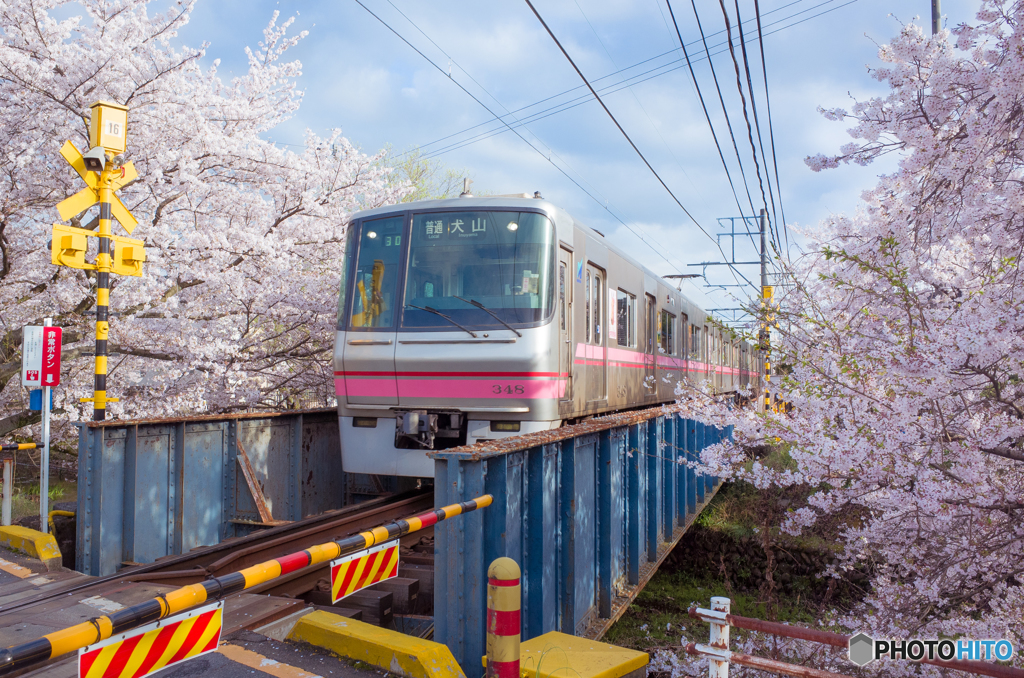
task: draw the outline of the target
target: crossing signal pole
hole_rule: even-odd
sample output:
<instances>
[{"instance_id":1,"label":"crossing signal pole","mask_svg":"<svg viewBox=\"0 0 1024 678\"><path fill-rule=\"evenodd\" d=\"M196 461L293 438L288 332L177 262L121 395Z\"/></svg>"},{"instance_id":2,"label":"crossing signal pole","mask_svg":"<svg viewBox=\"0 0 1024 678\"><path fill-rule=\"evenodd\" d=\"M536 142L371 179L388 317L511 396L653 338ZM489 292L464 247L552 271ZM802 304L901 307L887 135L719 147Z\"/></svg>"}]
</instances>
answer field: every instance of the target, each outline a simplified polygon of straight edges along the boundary
<instances>
[{"instance_id":1,"label":"crossing signal pole","mask_svg":"<svg viewBox=\"0 0 1024 678\"><path fill-rule=\"evenodd\" d=\"M771 308L774 294L774 288L768 285L768 276L767 269L768 263L766 243L766 210L762 209L759 216L760 236L761 298L762 320L759 339L760 346L764 359L764 400L765 412L769 412L771 408L770 386L771 380L770 337L770 327L773 320Z\"/></svg>"},{"instance_id":2,"label":"crossing signal pole","mask_svg":"<svg viewBox=\"0 0 1024 678\"><path fill-rule=\"evenodd\" d=\"M142 241L112 234L111 224L115 218L130 235L138 223L114 192L139 177L132 162L123 163L122 155L126 149L128 107L101 101L93 104L90 126L90 150L83 154L69 141L62 147L61 154L85 182L87 187L56 205L62 219L68 220L99 203L99 214L97 230L54 224L50 246L52 264L97 272L97 283L95 339L96 338L93 398L80 398L81 402L94 402L94 421L104 421L107 402L118 402L119 398L108 398L106 389L109 325L110 274L141 276L142 264L146 258ZM98 252L94 263L85 262L89 237L98 237Z\"/></svg>"}]
</instances>

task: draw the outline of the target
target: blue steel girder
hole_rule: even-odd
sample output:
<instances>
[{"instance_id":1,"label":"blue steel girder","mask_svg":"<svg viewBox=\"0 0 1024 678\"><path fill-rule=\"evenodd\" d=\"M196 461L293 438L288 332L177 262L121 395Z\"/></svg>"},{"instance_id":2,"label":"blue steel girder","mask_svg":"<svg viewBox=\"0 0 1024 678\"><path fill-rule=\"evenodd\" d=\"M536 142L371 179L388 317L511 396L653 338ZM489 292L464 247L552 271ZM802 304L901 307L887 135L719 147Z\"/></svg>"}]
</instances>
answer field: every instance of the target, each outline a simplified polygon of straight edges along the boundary
<instances>
[{"instance_id":1,"label":"blue steel girder","mask_svg":"<svg viewBox=\"0 0 1024 678\"><path fill-rule=\"evenodd\" d=\"M486 565L502 555L514 558L522 566L522 638L527 639L554 630L595 638L604 632L649 579L717 489L718 480L699 476L686 462L697 460L701 448L729 434L678 416L672 406L592 420L581 425L435 453L435 505L440 506L487 492L494 496L494 504L476 515L478 527L463 518L436 526L435 639L447 644L469 678L478 678L485 637L482 594Z\"/></svg>"}]
</instances>

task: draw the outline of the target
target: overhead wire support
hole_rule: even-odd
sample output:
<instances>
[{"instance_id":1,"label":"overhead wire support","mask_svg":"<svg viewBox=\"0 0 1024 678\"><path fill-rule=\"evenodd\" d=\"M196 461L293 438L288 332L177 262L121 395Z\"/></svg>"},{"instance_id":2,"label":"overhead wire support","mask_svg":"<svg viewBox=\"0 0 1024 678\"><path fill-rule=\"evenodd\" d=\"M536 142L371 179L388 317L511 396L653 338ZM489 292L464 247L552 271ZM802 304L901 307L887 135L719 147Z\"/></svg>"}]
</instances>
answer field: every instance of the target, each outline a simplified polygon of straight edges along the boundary
<instances>
[{"instance_id":1,"label":"overhead wire support","mask_svg":"<svg viewBox=\"0 0 1024 678\"><path fill-rule=\"evenodd\" d=\"M560 50L595 98L626 140L663 187L676 203L691 220L708 238L714 242L724 257L724 253L716 240L696 219L683 204L658 173L633 141L615 117L586 77L579 68L549 27L530 0L525 1Z\"/></svg>"}]
</instances>

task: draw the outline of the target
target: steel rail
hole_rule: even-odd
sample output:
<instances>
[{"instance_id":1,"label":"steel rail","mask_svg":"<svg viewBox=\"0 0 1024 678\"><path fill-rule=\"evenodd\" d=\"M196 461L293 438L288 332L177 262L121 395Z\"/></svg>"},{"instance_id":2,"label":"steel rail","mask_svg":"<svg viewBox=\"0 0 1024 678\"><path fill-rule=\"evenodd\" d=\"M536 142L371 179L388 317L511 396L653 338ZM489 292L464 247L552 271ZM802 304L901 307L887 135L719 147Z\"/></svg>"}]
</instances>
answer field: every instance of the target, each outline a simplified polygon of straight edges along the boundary
<instances>
[{"instance_id":1,"label":"steel rail","mask_svg":"<svg viewBox=\"0 0 1024 678\"><path fill-rule=\"evenodd\" d=\"M494 499L490 494L389 523L355 535L316 546L199 583L179 588L139 604L48 634L37 640L0 650L0 677L62 656L142 625L153 622L212 600L219 600L227 595L249 589L289 573L338 558L431 526L441 521L490 505Z\"/></svg>"},{"instance_id":2,"label":"steel rail","mask_svg":"<svg viewBox=\"0 0 1024 678\"><path fill-rule=\"evenodd\" d=\"M271 528L209 546L197 548L186 553L165 557L155 562L123 569L115 573L90 580L76 586L62 589L8 606L0 605L0 616L50 600L97 587L112 581L146 581L157 583L174 584L173 577L167 577L172 581L162 581L159 575L171 568L196 563L191 572L205 579L208 573L204 566L222 552L230 554L248 543L261 543L269 538L286 536L298 529L301 535L309 528L322 532L351 523L360 523L355 526L361 532L366 521L382 514L381 520L388 520L392 507L406 507L411 512L416 510L415 505L421 501L429 501L432 506L432 490L426 489L383 497L290 523Z\"/></svg>"}]
</instances>

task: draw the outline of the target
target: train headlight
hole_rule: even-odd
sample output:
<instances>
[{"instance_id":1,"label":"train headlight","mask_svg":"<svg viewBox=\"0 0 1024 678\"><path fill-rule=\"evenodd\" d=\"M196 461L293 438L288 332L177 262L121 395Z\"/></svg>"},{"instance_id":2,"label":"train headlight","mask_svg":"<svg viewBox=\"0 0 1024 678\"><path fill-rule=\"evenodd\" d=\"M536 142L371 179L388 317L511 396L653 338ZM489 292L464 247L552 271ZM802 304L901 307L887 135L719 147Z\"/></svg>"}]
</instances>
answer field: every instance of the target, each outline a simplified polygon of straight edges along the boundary
<instances>
[{"instance_id":1,"label":"train headlight","mask_svg":"<svg viewBox=\"0 0 1024 678\"><path fill-rule=\"evenodd\" d=\"M518 224L515 222L511 222L507 225L507 229L514 232L514 231L518 230Z\"/></svg>"}]
</instances>

